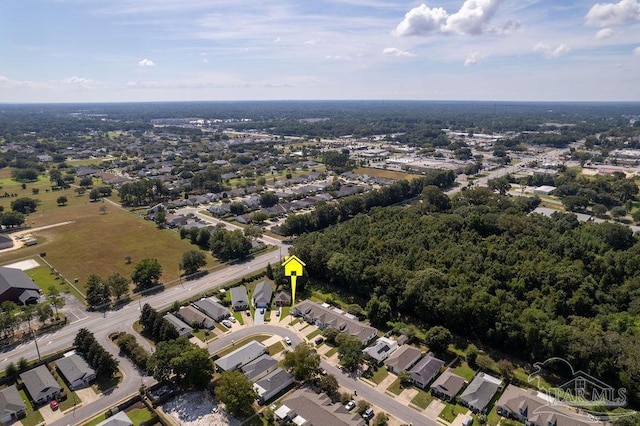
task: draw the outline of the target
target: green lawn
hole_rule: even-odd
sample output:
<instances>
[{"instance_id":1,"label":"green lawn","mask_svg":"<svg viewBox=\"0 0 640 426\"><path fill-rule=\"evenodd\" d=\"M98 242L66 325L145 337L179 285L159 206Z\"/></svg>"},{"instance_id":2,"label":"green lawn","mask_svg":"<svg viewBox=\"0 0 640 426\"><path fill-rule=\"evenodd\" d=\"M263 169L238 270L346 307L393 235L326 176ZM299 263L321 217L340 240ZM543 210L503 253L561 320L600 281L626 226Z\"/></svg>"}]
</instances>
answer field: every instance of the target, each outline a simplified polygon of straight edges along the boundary
<instances>
[{"instance_id":1,"label":"green lawn","mask_svg":"<svg viewBox=\"0 0 640 426\"><path fill-rule=\"evenodd\" d=\"M423 409L426 409L427 407L431 402L434 398L430 393L421 389L415 388L418 390L418 394L413 398L411 402L419 407Z\"/></svg>"},{"instance_id":2,"label":"green lawn","mask_svg":"<svg viewBox=\"0 0 640 426\"><path fill-rule=\"evenodd\" d=\"M103 393L117 386L122 378L121 373L118 372L115 376L107 380L96 380L92 386L97 393Z\"/></svg>"},{"instance_id":3,"label":"green lawn","mask_svg":"<svg viewBox=\"0 0 640 426\"><path fill-rule=\"evenodd\" d=\"M470 381L472 380L475 374L475 371L465 362L467 361L460 361L456 367L452 369L453 372L458 375L464 378L465 380Z\"/></svg>"},{"instance_id":4,"label":"green lawn","mask_svg":"<svg viewBox=\"0 0 640 426\"><path fill-rule=\"evenodd\" d=\"M196 337L200 340L205 343L215 337L209 330L204 329L200 329L196 331L194 330L191 334Z\"/></svg>"},{"instance_id":5,"label":"green lawn","mask_svg":"<svg viewBox=\"0 0 640 426\"><path fill-rule=\"evenodd\" d=\"M153 414L150 410L146 408L136 408L132 410L126 412L127 415L134 424L136 426L140 425L144 422L147 422L153 418Z\"/></svg>"},{"instance_id":6,"label":"green lawn","mask_svg":"<svg viewBox=\"0 0 640 426\"><path fill-rule=\"evenodd\" d=\"M60 293L70 293L80 300L85 298L71 286L61 277L53 272L49 267L44 265L31 269L25 271L25 272L43 292L47 292L50 286L56 287ZM34 257L33 260L35 260L42 265L42 264L38 257Z\"/></svg>"},{"instance_id":7,"label":"green lawn","mask_svg":"<svg viewBox=\"0 0 640 426\"><path fill-rule=\"evenodd\" d=\"M26 395L25 391L24 389L19 391L21 398L25 401L26 409L27 414L25 418L20 421L25 426L34 426L44 422L42 415L36 410L34 410Z\"/></svg>"},{"instance_id":8,"label":"green lawn","mask_svg":"<svg viewBox=\"0 0 640 426\"><path fill-rule=\"evenodd\" d=\"M311 340L315 337L319 335L321 335L322 331L321 329L316 329L316 330L307 335L307 339Z\"/></svg>"},{"instance_id":9,"label":"green lawn","mask_svg":"<svg viewBox=\"0 0 640 426\"><path fill-rule=\"evenodd\" d=\"M387 368L378 368L371 378L371 381L375 383L376 384L380 384L389 374L388 370L385 369Z\"/></svg>"},{"instance_id":10,"label":"green lawn","mask_svg":"<svg viewBox=\"0 0 640 426\"><path fill-rule=\"evenodd\" d=\"M280 321L282 321L282 319L289 315L291 308L290 306L286 306L282 308L281 314Z\"/></svg>"},{"instance_id":11,"label":"green lawn","mask_svg":"<svg viewBox=\"0 0 640 426\"><path fill-rule=\"evenodd\" d=\"M239 323L243 325L244 323L244 319L242 313L243 312L234 312L233 315Z\"/></svg>"},{"instance_id":12,"label":"green lawn","mask_svg":"<svg viewBox=\"0 0 640 426\"><path fill-rule=\"evenodd\" d=\"M263 342L271 337L271 335L257 334L259 335L250 336L235 342L230 346L217 353L218 356L221 357L230 353L242 346L251 341Z\"/></svg>"},{"instance_id":13,"label":"green lawn","mask_svg":"<svg viewBox=\"0 0 640 426\"><path fill-rule=\"evenodd\" d=\"M269 353L269 355L273 356L274 355L281 352L285 349L282 343L281 342L277 342L268 347Z\"/></svg>"},{"instance_id":14,"label":"green lawn","mask_svg":"<svg viewBox=\"0 0 640 426\"><path fill-rule=\"evenodd\" d=\"M227 329L225 326L218 322L215 322L215 327L221 331L224 332L228 331L228 327Z\"/></svg>"},{"instance_id":15,"label":"green lawn","mask_svg":"<svg viewBox=\"0 0 640 426\"><path fill-rule=\"evenodd\" d=\"M501 419L501 416L497 414L496 408L494 406L491 411L489 413L487 417L488 424L492 426L497 426Z\"/></svg>"},{"instance_id":16,"label":"green lawn","mask_svg":"<svg viewBox=\"0 0 640 426\"><path fill-rule=\"evenodd\" d=\"M401 384L399 377L386 389L390 392L396 395L399 395L405 388L402 387Z\"/></svg>"},{"instance_id":17,"label":"green lawn","mask_svg":"<svg viewBox=\"0 0 640 426\"><path fill-rule=\"evenodd\" d=\"M448 422L452 422L456 418L458 414L465 414L468 410L467 408L459 405L454 405L447 402L445 407L442 411L439 416L441 418Z\"/></svg>"},{"instance_id":18,"label":"green lawn","mask_svg":"<svg viewBox=\"0 0 640 426\"><path fill-rule=\"evenodd\" d=\"M76 405L80 403L81 399L77 395L76 393L70 390L65 382L62 377L58 376L57 381L62 387L64 392L66 393L67 397L65 401L59 401L59 410L64 411L74 407L74 401Z\"/></svg>"},{"instance_id":19,"label":"green lawn","mask_svg":"<svg viewBox=\"0 0 640 426\"><path fill-rule=\"evenodd\" d=\"M336 353L337 353L338 349L337 347L334 347L325 353L325 356L328 358L332 356Z\"/></svg>"}]
</instances>

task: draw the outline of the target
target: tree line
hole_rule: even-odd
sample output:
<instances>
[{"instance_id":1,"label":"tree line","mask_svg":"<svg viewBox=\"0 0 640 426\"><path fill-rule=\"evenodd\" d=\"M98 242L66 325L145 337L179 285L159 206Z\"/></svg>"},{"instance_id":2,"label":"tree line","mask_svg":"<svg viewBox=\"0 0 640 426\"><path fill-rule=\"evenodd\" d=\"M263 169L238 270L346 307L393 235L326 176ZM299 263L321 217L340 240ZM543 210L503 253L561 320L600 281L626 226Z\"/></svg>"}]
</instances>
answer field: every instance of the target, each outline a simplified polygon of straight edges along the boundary
<instances>
[{"instance_id":1,"label":"tree line","mask_svg":"<svg viewBox=\"0 0 640 426\"><path fill-rule=\"evenodd\" d=\"M96 376L100 378L107 379L112 378L118 370L118 361L97 342L93 333L85 328L81 328L78 332L74 340L77 351L81 353L86 361L96 372Z\"/></svg>"}]
</instances>

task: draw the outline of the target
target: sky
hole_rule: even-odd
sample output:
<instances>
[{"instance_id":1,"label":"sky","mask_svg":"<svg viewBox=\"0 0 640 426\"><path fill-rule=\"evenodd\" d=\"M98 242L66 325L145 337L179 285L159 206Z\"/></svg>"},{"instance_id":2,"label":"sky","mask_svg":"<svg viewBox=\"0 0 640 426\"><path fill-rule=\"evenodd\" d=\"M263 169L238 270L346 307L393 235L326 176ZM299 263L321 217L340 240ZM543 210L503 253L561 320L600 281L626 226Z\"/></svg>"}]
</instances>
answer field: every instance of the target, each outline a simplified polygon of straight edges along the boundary
<instances>
[{"instance_id":1,"label":"sky","mask_svg":"<svg viewBox=\"0 0 640 426\"><path fill-rule=\"evenodd\" d=\"M433 0L429 2L390 0L0 0L0 103L243 100L389 99L424 100L560 101L640 101L640 0L597 1L589 0Z\"/></svg>"}]
</instances>

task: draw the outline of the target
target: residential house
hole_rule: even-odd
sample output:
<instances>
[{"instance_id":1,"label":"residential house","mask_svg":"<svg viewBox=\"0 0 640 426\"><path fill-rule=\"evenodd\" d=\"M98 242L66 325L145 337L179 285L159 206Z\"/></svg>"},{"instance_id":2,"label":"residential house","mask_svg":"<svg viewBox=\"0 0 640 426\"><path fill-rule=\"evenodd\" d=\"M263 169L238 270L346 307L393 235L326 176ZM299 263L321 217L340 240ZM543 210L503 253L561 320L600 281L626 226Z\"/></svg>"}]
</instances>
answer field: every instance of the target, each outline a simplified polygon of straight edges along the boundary
<instances>
[{"instance_id":1,"label":"residential house","mask_svg":"<svg viewBox=\"0 0 640 426\"><path fill-rule=\"evenodd\" d=\"M26 406L25 402L21 397L15 385L12 385L0 390L0 424L8 424L14 421L26 417Z\"/></svg>"},{"instance_id":2,"label":"residential house","mask_svg":"<svg viewBox=\"0 0 640 426\"><path fill-rule=\"evenodd\" d=\"M0 303L7 301L11 301L20 305L35 304L39 301L40 295L40 289L22 270L13 268L4 267L0 267Z\"/></svg>"},{"instance_id":3,"label":"residential house","mask_svg":"<svg viewBox=\"0 0 640 426\"><path fill-rule=\"evenodd\" d=\"M317 394L311 390L306 388L302 388L293 393L290 397L284 400L282 404L274 413L277 419L283 422L290 421L297 425L312 426L322 426L326 425L337 426L366 426L364 419L354 411L348 412L341 403L334 404L326 394Z\"/></svg>"},{"instance_id":4,"label":"residential house","mask_svg":"<svg viewBox=\"0 0 640 426\"><path fill-rule=\"evenodd\" d=\"M252 300L255 308L267 308L270 306L272 295L272 287L270 282L267 281L263 281L257 284L253 294Z\"/></svg>"},{"instance_id":5,"label":"residential house","mask_svg":"<svg viewBox=\"0 0 640 426\"><path fill-rule=\"evenodd\" d=\"M62 392L62 388L49 371L45 365L41 365L37 367L22 373L20 377L32 401L37 405L44 404L53 399Z\"/></svg>"},{"instance_id":6,"label":"residential house","mask_svg":"<svg viewBox=\"0 0 640 426\"><path fill-rule=\"evenodd\" d=\"M263 404L271 399L294 383L294 379L292 375L286 371L280 368L277 368L258 380L253 385L258 394L258 403Z\"/></svg>"},{"instance_id":7,"label":"residential house","mask_svg":"<svg viewBox=\"0 0 640 426\"><path fill-rule=\"evenodd\" d=\"M172 324L180 336L190 335L193 331L193 328L172 314L168 313L163 316L170 324Z\"/></svg>"},{"instance_id":8,"label":"residential house","mask_svg":"<svg viewBox=\"0 0 640 426\"><path fill-rule=\"evenodd\" d=\"M489 375L485 373L478 373L460 397L460 402L475 413L484 413L486 410L489 403L498 390L502 383L502 380Z\"/></svg>"},{"instance_id":9,"label":"residential house","mask_svg":"<svg viewBox=\"0 0 640 426\"><path fill-rule=\"evenodd\" d=\"M385 337L381 337L371 346L364 349L363 352L368 355L372 358L378 363L382 362L390 356L398 347L397 343L392 339Z\"/></svg>"},{"instance_id":10,"label":"residential house","mask_svg":"<svg viewBox=\"0 0 640 426\"><path fill-rule=\"evenodd\" d=\"M333 308L329 305L325 303L321 304L313 302L309 300L304 300L292 308L291 313L293 316L302 317L308 322L315 325L321 329L332 327L336 328L340 331L358 337L364 345L365 345L377 336L377 329L361 322L354 316L347 313L337 308Z\"/></svg>"},{"instance_id":11,"label":"residential house","mask_svg":"<svg viewBox=\"0 0 640 426\"><path fill-rule=\"evenodd\" d=\"M186 323L192 326L196 323L200 327L204 328L211 329L215 326L214 320L204 314L193 306L183 306L177 311L177 316L181 319Z\"/></svg>"},{"instance_id":12,"label":"residential house","mask_svg":"<svg viewBox=\"0 0 640 426\"><path fill-rule=\"evenodd\" d=\"M422 352L418 349L409 345L403 345L391 354L384 363L387 369L397 375L402 371L407 371L420 359Z\"/></svg>"},{"instance_id":13,"label":"residential house","mask_svg":"<svg viewBox=\"0 0 640 426\"><path fill-rule=\"evenodd\" d=\"M267 354L263 354L257 358L241 367L241 370L246 377L253 382L259 379L269 373L275 370L278 366L278 361L273 358Z\"/></svg>"},{"instance_id":14,"label":"residential house","mask_svg":"<svg viewBox=\"0 0 640 426\"><path fill-rule=\"evenodd\" d=\"M125 412L121 411L99 423L95 426L133 426L134 423L130 419Z\"/></svg>"},{"instance_id":15,"label":"residential house","mask_svg":"<svg viewBox=\"0 0 640 426\"><path fill-rule=\"evenodd\" d=\"M292 302L291 294L289 291L285 290L280 290L275 294L274 301L275 305L279 307L286 306L290 306Z\"/></svg>"},{"instance_id":16,"label":"residential house","mask_svg":"<svg viewBox=\"0 0 640 426\"><path fill-rule=\"evenodd\" d=\"M214 361L218 370L223 371L232 371L236 370L256 359L262 355L268 353L268 348L260 343L254 340L226 355Z\"/></svg>"},{"instance_id":17,"label":"residential house","mask_svg":"<svg viewBox=\"0 0 640 426\"><path fill-rule=\"evenodd\" d=\"M13 247L14 244L13 239L9 236L4 234L0 234L0 250Z\"/></svg>"},{"instance_id":18,"label":"residential house","mask_svg":"<svg viewBox=\"0 0 640 426\"><path fill-rule=\"evenodd\" d=\"M513 385L509 385L495 404L497 413L502 416L516 420L530 426L592 426L598 424L603 424L593 420L589 420L582 415L577 414L559 401L554 399L548 395L531 389L527 390L517 387Z\"/></svg>"},{"instance_id":19,"label":"residential house","mask_svg":"<svg viewBox=\"0 0 640 426\"><path fill-rule=\"evenodd\" d=\"M232 304L232 308L236 311L240 311L248 309L249 305L246 287L241 285L242 286L237 286L230 289L231 295Z\"/></svg>"},{"instance_id":20,"label":"residential house","mask_svg":"<svg viewBox=\"0 0 640 426\"><path fill-rule=\"evenodd\" d=\"M433 353L429 352L426 356L419 361L410 371L411 376L414 384L420 388L424 389L440 372L445 363L444 361L435 357Z\"/></svg>"},{"instance_id":21,"label":"residential house","mask_svg":"<svg viewBox=\"0 0 640 426\"><path fill-rule=\"evenodd\" d=\"M58 370L69 385L72 390L87 386L90 382L94 381L96 377L96 373L94 369L90 367L88 363L79 355L75 353L71 353L56 361L55 364Z\"/></svg>"},{"instance_id":22,"label":"residential house","mask_svg":"<svg viewBox=\"0 0 640 426\"><path fill-rule=\"evenodd\" d=\"M221 321L224 319L229 317L232 313L228 309L216 301L211 298L203 298L193 303L193 305L205 314L216 321Z\"/></svg>"},{"instance_id":23,"label":"residential house","mask_svg":"<svg viewBox=\"0 0 640 426\"><path fill-rule=\"evenodd\" d=\"M430 387L431 393L435 396L446 401L452 401L464 386L465 382L465 379L454 373L451 369L447 369L434 381Z\"/></svg>"}]
</instances>

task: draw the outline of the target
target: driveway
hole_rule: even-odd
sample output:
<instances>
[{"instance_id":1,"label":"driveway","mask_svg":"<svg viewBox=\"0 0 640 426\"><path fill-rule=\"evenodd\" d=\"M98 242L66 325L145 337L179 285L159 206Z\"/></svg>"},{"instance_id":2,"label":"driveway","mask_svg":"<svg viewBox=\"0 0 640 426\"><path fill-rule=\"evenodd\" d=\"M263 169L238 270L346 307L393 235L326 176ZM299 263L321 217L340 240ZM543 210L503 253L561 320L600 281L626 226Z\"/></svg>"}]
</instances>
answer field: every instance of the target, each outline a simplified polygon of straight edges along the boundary
<instances>
[{"instance_id":1,"label":"driveway","mask_svg":"<svg viewBox=\"0 0 640 426\"><path fill-rule=\"evenodd\" d=\"M254 325L263 325L264 323L264 312L267 312L262 308L256 308L254 312Z\"/></svg>"}]
</instances>

